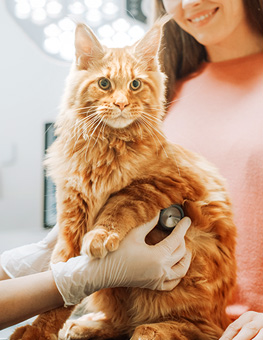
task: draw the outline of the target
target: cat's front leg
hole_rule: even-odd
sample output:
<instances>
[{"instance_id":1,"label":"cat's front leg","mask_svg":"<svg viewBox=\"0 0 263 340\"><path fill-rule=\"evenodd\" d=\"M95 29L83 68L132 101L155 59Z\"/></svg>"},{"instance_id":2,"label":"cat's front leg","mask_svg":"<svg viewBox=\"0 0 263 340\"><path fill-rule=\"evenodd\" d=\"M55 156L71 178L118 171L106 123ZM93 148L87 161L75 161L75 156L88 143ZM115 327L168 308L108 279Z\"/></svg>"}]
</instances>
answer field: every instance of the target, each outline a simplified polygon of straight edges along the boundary
<instances>
[{"instance_id":1,"label":"cat's front leg","mask_svg":"<svg viewBox=\"0 0 263 340\"><path fill-rule=\"evenodd\" d=\"M117 250L121 241L127 234L131 230L150 221L156 216L160 209L160 204L156 198L147 199L152 195L147 195L147 188L143 194L139 196L138 192L144 191L144 187L139 188L131 185L112 196L101 210L95 223L94 229L86 234L83 239L82 248L82 253L86 253L91 257L97 257L101 258L105 257L107 253ZM159 194L156 191L156 196Z\"/></svg>"},{"instance_id":2,"label":"cat's front leg","mask_svg":"<svg viewBox=\"0 0 263 340\"><path fill-rule=\"evenodd\" d=\"M91 257L102 258L106 256L108 252L114 251L118 249L120 241L120 235L115 232L108 231L106 225L98 225L95 229L89 232L84 236L82 249L82 253L85 253Z\"/></svg>"}]
</instances>

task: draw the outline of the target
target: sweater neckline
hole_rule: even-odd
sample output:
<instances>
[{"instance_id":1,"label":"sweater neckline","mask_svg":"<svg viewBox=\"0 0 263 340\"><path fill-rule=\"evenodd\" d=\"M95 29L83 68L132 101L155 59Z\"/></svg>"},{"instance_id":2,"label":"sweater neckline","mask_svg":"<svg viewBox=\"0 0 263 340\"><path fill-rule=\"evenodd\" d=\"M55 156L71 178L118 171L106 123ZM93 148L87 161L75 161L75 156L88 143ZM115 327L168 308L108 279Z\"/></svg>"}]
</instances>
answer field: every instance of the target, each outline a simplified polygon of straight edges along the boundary
<instances>
[{"instance_id":1,"label":"sweater neckline","mask_svg":"<svg viewBox=\"0 0 263 340\"><path fill-rule=\"evenodd\" d=\"M248 62L249 62L263 58L263 52L257 52L259 53L252 54L247 56L236 58L223 61L216 62L212 62L204 61L202 65L211 66L229 66L241 64Z\"/></svg>"}]
</instances>

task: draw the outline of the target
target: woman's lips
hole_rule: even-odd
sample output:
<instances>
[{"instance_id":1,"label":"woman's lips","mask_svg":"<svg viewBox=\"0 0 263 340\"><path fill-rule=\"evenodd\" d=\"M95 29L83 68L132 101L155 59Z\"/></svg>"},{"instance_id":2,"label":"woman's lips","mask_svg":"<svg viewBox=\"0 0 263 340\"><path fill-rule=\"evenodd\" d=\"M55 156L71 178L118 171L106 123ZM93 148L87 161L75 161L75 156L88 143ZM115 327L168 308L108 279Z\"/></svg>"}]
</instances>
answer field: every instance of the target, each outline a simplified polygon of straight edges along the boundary
<instances>
[{"instance_id":1,"label":"woman's lips","mask_svg":"<svg viewBox=\"0 0 263 340\"><path fill-rule=\"evenodd\" d=\"M215 14L218 10L219 9L217 6L217 8L210 10L203 11L191 16L187 20L191 22L192 23L196 24L200 24L208 22Z\"/></svg>"}]
</instances>

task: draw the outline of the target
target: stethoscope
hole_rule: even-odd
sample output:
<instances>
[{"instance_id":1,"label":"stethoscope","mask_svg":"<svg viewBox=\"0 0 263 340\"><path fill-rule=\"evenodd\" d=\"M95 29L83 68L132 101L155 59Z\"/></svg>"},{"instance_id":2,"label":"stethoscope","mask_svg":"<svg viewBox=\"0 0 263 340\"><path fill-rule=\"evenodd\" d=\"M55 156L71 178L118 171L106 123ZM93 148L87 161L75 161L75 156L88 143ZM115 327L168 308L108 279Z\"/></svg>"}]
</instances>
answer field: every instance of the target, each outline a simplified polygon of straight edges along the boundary
<instances>
[{"instance_id":1,"label":"stethoscope","mask_svg":"<svg viewBox=\"0 0 263 340\"><path fill-rule=\"evenodd\" d=\"M169 207L161 210L160 213L158 225L163 229L167 231L172 231L172 229L174 229L178 223L184 216L184 212L181 206L177 204L174 204Z\"/></svg>"}]
</instances>

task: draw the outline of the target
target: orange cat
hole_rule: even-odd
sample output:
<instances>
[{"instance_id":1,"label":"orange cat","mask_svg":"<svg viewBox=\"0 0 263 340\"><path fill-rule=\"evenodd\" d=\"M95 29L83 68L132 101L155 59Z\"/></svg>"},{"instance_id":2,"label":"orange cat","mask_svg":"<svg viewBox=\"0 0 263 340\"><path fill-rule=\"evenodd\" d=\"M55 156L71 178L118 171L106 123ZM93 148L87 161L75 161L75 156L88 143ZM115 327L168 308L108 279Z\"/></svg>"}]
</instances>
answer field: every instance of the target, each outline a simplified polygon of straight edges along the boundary
<instances>
[{"instance_id":1,"label":"orange cat","mask_svg":"<svg viewBox=\"0 0 263 340\"><path fill-rule=\"evenodd\" d=\"M214 167L201 157L167 141L161 130L164 111L165 77L160 71L157 56L161 38L163 21L158 21L143 39L133 46L122 49L109 49L102 46L91 31L83 24L78 25L76 31L76 59L69 76L61 111L56 124L57 139L49 150L47 163L49 172L57 185L57 206L60 231L59 239L52 257L52 261L64 261L73 256L79 255L80 250L94 257L103 257L118 248L119 243L131 229L151 220L160 210L174 203L182 205L186 216L191 218L192 224L186 235L186 246L192 251L192 261L188 272L175 289L169 293L136 288L104 289L87 298L87 309L93 312L84 316L79 320L68 320L59 334L59 339L102 339L132 336L132 340L147 339L180 339L205 340L218 339L229 322L225 309L235 282L235 228L232 218L231 206L221 178ZM63 308L38 317L33 325L18 329L11 339L56 339L56 333L70 312ZM147 237L148 242L154 244L164 237L166 233L156 228Z\"/></svg>"}]
</instances>

